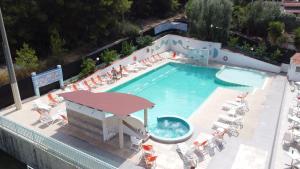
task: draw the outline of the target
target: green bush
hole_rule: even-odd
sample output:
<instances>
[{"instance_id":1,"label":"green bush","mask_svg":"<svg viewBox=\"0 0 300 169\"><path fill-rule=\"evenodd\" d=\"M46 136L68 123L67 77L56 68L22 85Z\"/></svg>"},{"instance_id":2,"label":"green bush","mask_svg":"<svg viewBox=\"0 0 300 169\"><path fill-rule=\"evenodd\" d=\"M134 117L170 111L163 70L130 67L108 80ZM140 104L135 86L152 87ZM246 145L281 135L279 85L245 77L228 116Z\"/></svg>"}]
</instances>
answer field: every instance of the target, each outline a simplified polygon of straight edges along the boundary
<instances>
[{"instance_id":1,"label":"green bush","mask_svg":"<svg viewBox=\"0 0 300 169\"><path fill-rule=\"evenodd\" d=\"M300 27L294 30L295 37L294 38L295 45L299 50L300 48Z\"/></svg>"},{"instance_id":2,"label":"green bush","mask_svg":"<svg viewBox=\"0 0 300 169\"><path fill-rule=\"evenodd\" d=\"M252 54L253 51L251 49L253 48L249 43L245 42L243 42L243 46L242 44L241 48L244 52Z\"/></svg>"},{"instance_id":3,"label":"green bush","mask_svg":"<svg viewBox=\"0 0 300 169\"><path fill-rule=\"evenodd\" d=\"M262 44L261 42L255 50L254 53L255 55L260 57L264 57L266 54L267 47L266 47L265 43L262 42Z\"/></svg>"},{"instance_id":4,"label":"green bush","mask_svg":"<svg viewBox=\"0 0 300 169\"><path fill-rule=\"evenodd\" d=\"M280 58L282 54L280 50L278 49L276 49L271 55L271 59L274 61L276 61Z\"/></svg>"},{"instance_id":5,"label":"green bush","mask_svg":"<svg viewBox=\"0 0 300 169\"><path fill-rule=\"evenodd\" d=\"M15 60L16 58L16 65L20 68L26 71L31 72L29 71L34 71L38 70L39 66L39 61L35 51L33 48L29 47L29 45L25 43L24 42L22 48L16 51L17 58L16 56Z\"/></svg>"},{"instance_id":6,"label":"green bush","mask_svg":"<svg viewBox=\"0 0 300 169\"><path fill-rule=\"evenodd\" d=\"M118 58L118 54L116 50L105 50L100 56L106 65L108 65L114 61Z\"/></svg>"},{"instance_id":7,"label":"green bush","mask_svg":"<svg viewBox=\"0 0 300 169\"><path fill-rule=\"evenodd\" d=\"M96 70L96 63L93 59L89 58L85 58L87 59L83 59L83 61L81 65L81 71L79 75L80 78L84 77L92 73Z\"/></svg>"},{"instance_id":8,"label":"green bush","mask_svg":"<svg viewBox=\"0 0 300 169\"><path fill-rule=\"evenodd\" d=\"M129 55L136 50L136 48L131 41L129 42L126 41L122 43L122 47L121 52L120 52L122 56L128 56Z\"/></svg>"},{"instance_id":9,"label":"green bush","mask_svg":"<svg viewBox=\"0 0 300 169\"><path fill-rule=\"evenodd\" d=\"M239 37L230 37L228 42L228 46L234 48L238 45Z\"/></svg>"},{"instance_id":10,"label":"green bush","mask_svg":"<svg viewBox=\"0 0 300 169\"><path fill-rule=\"evenodd\" d=\"M152 37L148 35L144 36L141 36L136 38L136 41L138 45L138 47L142 48L143 47L151 45L154 40L153 37Z\"/></svg>"}]
</instances>

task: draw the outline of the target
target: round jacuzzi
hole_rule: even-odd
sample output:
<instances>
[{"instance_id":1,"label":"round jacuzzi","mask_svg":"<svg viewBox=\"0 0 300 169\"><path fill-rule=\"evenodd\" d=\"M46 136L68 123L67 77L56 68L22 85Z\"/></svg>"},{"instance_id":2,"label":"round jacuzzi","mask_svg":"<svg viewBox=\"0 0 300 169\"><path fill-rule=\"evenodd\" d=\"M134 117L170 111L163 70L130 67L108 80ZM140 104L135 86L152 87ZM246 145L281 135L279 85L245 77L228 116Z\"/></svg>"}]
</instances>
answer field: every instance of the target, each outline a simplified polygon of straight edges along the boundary
<instances>
[{"instance_id":1,"label":"round jacuzzi","mask_svg":"<svg viewBox=\"0 0 300 169\"><path fill-rule=\"evenodd\" d=\"M175 116L163 116L157 118L157 123L154 125L149 127L150 134L152 139L158 141L158 142L169 143L177 143L182 142L186 140L191 137L193 133L193 129L191 125L185 120L179 117Z\"/></svg>"}]
</instances>

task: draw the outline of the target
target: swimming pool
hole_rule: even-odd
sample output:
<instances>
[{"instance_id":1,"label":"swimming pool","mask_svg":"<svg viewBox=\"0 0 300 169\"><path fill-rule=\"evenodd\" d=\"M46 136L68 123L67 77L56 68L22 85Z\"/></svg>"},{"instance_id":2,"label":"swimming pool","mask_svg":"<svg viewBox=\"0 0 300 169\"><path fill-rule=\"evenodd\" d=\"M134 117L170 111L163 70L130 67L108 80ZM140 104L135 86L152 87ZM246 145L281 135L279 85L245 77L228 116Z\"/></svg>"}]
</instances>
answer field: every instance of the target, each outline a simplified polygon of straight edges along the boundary
<instances>
[{"instance_id":1,"label":"swimming pool","mask_svg":"<svg viewBox=\"0 0 300 169\"><path fill-rule=\"evenodd\" d=\"M138 77L128 82L114 88L109 91L114 92L119 92L133 94L147 99L156 104L155 107L149 110L148 117L149 131L154 134L156 129L157 117L171 115L180 117L186 119L202 104L217 87L226 87L240 89L244 90L249 88L233 85L225 85L216 81L215 75L220 69L213 68L194 66L186 64L174 63L169 63ZM132 114L136 117L143 119L143 111Z\"/></svg>"}]
</instances>

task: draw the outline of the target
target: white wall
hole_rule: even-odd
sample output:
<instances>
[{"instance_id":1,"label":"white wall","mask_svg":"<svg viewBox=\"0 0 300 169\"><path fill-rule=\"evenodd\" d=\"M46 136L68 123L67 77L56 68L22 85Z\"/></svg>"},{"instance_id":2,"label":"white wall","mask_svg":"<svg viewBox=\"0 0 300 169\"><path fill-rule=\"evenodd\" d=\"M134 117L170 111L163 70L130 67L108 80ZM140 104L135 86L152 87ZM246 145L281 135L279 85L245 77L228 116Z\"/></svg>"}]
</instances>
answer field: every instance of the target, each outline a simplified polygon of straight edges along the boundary
<instances>
[{"instance_id":1,"label":"white wall","mask_svg":"<svg viewBox=\"0 0 300 169\"><path fill-rule=\"evenodd\" d=\"M165 36L154 41L152 45L136 51L127 57L123 59L116 61L114 64L99 71L100 74L104 74L107 71L111 71L112 67L117 67L120 65L126 65L134 62L133 58L137 56L137 60L140 60L150 56L162 53L168 51L173 51L187 55L190 49L209 49L210 56L210 60L219 62L219 63L245 67L266 71L278 73L282 70L283 71L287 71L287 66L285 65L282 67L270 64L244 55L239 53L235 53L228 50L221 49L221 43L202 41L191 38L184 37L176 35L165 35ZM223 58L225 56L229 57L227 61L224 61Z\"/></svg>"},{"instance_id":2,"label":"white wall","mask_svg":"<svg viewBox=\"0 0 300 169\"><path fill-rule=\"evenodd\" d=\"M218 57L211 59L220 63L227 64L228 64L245 67L266 71L278 73L281 71L281 67L258 60L244 55L239 53L235 53L228 50L222 50L224 49L220 50L220 54ZM226 61L223 60L224 56L228 56L228 60Z\"/></svg>"}]
</instances>

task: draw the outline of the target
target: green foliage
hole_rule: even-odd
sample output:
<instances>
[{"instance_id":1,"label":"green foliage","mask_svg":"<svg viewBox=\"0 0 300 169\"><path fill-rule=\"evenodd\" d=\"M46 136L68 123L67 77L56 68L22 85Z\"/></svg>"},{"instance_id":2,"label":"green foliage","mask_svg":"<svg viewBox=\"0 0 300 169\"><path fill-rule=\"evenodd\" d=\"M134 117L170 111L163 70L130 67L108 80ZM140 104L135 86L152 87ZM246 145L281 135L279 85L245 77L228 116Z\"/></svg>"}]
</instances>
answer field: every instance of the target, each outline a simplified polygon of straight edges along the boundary
<instances>
[{"instance_id":1,"label":"green foliage","mask_svg":"<svg viewBox=\"0 0 300 169\"><path fill-rule=\"evenodd\" d=\"M265 46L265 42L264 44L263 42L259 44L257 48L254 49L254 55L260 57L265 57L265 55L267 55L266 51L267 49L266 44Z\"/></svg>"},{"instance_id":2,"label":"green foliage","mask_svg":"<svg viewBox=\"0 0 300 169\"><path fill-rule=\"evenodd\" d=\"M237 37L230 37L228 42L228 46L230 47L234 47L233 48L237 46L238 44L239 38Z\"/></svg>"},{"instance_id":3,"label":"green foliage","mask_svg":"<svg viewBox=\"0 0 300 169\"><path fill-rule=\"evenodd\" d=\"M131 41L129 42L126 41L122 43L122 47L121 52L120 52L122 56L127 56L131 54L132 52L136 50L136 48L132 43Z\"/></svg>"},{"instance_id":4,"label":"green foliage","mask_svg":"<svg viewBox=\"0 0 300 169\"><path fill-rule=\"evenodd\" d=\"M206 40L221 41L226 41L228 36L232 15L232 4L230 0L189 0L186 6L186 12L189 23L190 29L190 34L200 39Z\"/></svg>"},{"instance_id":5,"label":"green foliage","mask_svg":"<svg viewBox=\"0 0 300 169\"><path fill-rule=\"evenodd\" d=\"M93 59L89 58L85 58L84 60L83 58L83 61L81 65L81 71L79 75L80 78L84 77L92 73L96 70L96 63Z\"/></svg>"},{"instance_id":6,"label":"green foliage","mask_svg":"<svg viewBox=\"0 0 300 169\"><path fill-rule=\"evenodd\" d=\"M278 45L278 41L276 41L280 38L279 37L283 36L284 32L284 24L281 22L277 21L273 21L269 23L268 30L268 37L272 45Z\"/></svg>"},{"instance_id":7,"label":"green foliage","mask_svg":"<svg viewBox=\"0 0 300 169\"><path fill-rule=\"evenodd\" d=\"M116 32L119 32L117 33L124 36L135 37L133 36L138 36L140 32L140 28L136 25L128 21L122 21L124 22L117 23L115 27L117 28Z\"/></svg>"},{"instance_id":8,"label":"green foliage","mask_svg":"<svg viewBox=\"0 0 300 169\"><path fill-rule=\"evenodd\" d=\"M137 42L139 48L141 48L151 45L154 40L153 37L152 37L148 35L144 36L140 36L136 38L136 42Z\"/></svg>"},{"instance_id":9,"label":"green foliage","mask_svg":"<svg viewBox=\"0 0 300 169\"><path fill-rule=\"evenodd\" d=\"M117 59L118 58L118 54L116 50L105 50L100 56L105 63L107 65L111 63Z\"/></svg>"},{"instance_id":10,"label":"green foliage","mask_svg":"<svg viewBox=\"0 0 300 169\"><path fill-rule=\"evenodd\" d=\"M243 46L242 44L241 49L245 52L249 54L249 53L252 54L253 50L252 51L253 48L249 43L245 42L243 42Z\"/></svg>"},{"instance_id":11,"label":"green foliage","mask_svg":"<svg viewBox=\"0 0 300 169\"><path fill-rule=\"evenodd\" d=\"M276 2L268 1L257 0L252 3L247 4L246 18L245 29L246 27L248 33L253 34L251 35L266 36L267 34L267 30L269 22L274 21L278 19L281 13L280 9L280 5Z\"/></svg>"},{"instance_id":12,"label":"green foliage","mask_svg":"<svg viewBox=\"0 0 300 169\"><path fill-rule=\"evenodd\" d=\"M277 61L282 55L281 51L278 49L277 48L274 52L274 53L271 54L271 58L273 61Z\"/></svg>"},{"instance_id":13,"label":"green foliage","mask_svg":"<svg viewBox=\"0 0 300 169\"><path fill-rule=\"evenodd\" d=\"M32 71L36 71L39 67L39 62L38 58L34 49L29 47L29 45L25 43L24 42L22 48L16 51L17 57L15 58L16 60L16 65L23 69L24 70Z\"/></svg>"},{"instance_id":14,"label":"green foliage","mask_svg":"<svg viewBox=\"0 0 300 169\"><path fill-rule=\"evenodd\" d=\"M242 29L243 29L246 22L246 7L238 6L234 6L232 16L232 27L233 29L238 31L242 31Z\"/></svg>"},{"instance_id":15,"label":"green foliage","mask_svg":"<svg viewBox=\"0 0 300 169\"><path fill-rule=\"evenodd\" d=\"M51 50L52 58L54 63L57 62L61 64L63 63L63 59L62 55L67 51L64 47L65 43L65 40L61 38L57 30L58 29L54 29L52 32L50 39Z\"/></svg>"},{"instance_id":16,"label":"green foliage","mask_svg":"<svg viewBox=\"0 0 300 169\"><path fill-rule=\"evenodd\" d=\"M295 45L299 50L300 48L300 27L294 30L295 38L294 36Z\"/></svg>"}]
</instances>

